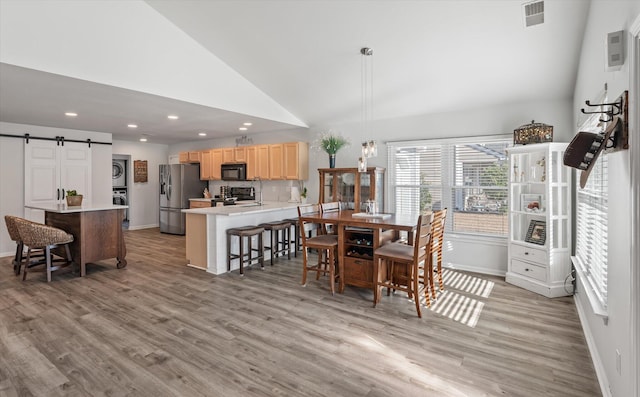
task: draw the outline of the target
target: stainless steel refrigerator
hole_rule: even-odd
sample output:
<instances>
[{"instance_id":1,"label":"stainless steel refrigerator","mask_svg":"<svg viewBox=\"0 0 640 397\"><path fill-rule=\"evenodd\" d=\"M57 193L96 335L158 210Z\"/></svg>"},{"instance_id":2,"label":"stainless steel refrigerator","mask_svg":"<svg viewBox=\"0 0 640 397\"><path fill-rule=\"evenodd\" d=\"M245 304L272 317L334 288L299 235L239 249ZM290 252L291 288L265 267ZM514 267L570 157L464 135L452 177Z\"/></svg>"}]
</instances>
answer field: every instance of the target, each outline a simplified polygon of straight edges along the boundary
<instances>
[{"instance_id":1,"label":"stainless steel refrigerator","mask_svg":"<svg viewBox=\"0 0 640 397\"><path fill-rule=\"evenodd\" d=\"M198 198L203 196L204 189L208 183L200 180L199 164L165 164L160 166L160 232L165 233L183 235L185 234L185 221L186 217L182 210L189 208L189 198Z\"/></svg>"}]
</instances>

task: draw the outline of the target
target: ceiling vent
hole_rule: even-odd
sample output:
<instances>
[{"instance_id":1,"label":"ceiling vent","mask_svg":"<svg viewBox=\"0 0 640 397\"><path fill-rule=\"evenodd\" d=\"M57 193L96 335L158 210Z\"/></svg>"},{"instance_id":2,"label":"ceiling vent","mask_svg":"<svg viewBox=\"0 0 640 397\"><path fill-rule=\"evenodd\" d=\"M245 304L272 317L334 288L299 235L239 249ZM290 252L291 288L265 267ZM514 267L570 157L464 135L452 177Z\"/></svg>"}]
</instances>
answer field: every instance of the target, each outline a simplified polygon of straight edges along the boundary
<instances>
[{"instance_id":1,"label":"ceiling vent","mask_svg":"<svg viewBox=\"0 0 640 397\"><path fill-rule=\"evenodd\" d=\"M525 27L528 27L544 23L544 1L535 1L533 2L529 2L523 3L523 7L525 22Z\"/></svg>"}]
</instances>

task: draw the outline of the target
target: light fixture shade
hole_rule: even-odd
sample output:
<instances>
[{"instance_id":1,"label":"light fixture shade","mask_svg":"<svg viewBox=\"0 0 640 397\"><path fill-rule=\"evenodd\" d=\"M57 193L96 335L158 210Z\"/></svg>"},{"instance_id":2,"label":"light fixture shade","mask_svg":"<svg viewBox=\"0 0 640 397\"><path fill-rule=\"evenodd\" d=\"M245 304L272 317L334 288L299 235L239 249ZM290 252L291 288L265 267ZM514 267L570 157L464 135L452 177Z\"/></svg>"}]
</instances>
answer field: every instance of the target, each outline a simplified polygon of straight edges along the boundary
<instances>
[{"instance_id":1,"label":"light fixture shade","mask_svg":"<svg viewBox=\"0 0 640 397\"><path fill-rule=\"evenodd\" d=\"M358 172L366 172L367 170L367 164L366 157L360 157L358 161Z\"/></svg>"},{"instance_id":2,"label":"light fixture shade","mask_svg":"<svg viewBox=\"0 0 640 397\"><path fill-rule=\"evenodd\" d=\"M371 140L372 141L364 142L362 144L362 156L365 158L369 158L378 156L377 155L377 145L375 141Z\"/></svg>"},{"instance_id":3,"label":"light fixture shade","mask_svg":"<svg viewBox=\"0 0 640 397\"><path fill-rule=\"evenodd\" d=\"M522 144L524 145L532 143L553 142L553 126L542 123L536 123L532 120L531 124L522 125L514 130L514 144Z\"/></svg>"}]
</instances>

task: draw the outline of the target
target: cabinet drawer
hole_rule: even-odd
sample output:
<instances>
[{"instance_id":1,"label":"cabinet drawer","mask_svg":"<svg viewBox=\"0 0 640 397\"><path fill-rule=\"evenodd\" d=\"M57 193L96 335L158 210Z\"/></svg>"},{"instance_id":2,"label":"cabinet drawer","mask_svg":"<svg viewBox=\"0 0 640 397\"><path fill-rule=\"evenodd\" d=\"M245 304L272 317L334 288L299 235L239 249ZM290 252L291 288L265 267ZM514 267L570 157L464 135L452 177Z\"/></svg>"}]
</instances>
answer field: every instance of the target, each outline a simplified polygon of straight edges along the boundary
<instances>
[{"instance_id":1,"label":"cabinet drawer","mask_svg":"<svg viewBox=\"0 0 640 397\"><path fill-rule=\"evenodd\" d=\"M344 257L344 273L345 284L366 287L372 286L373 282L373 261L364 259Z\"/></svg>"},{"instance_id":2,"label":"cabinet drawer","mask_svg":"<svg viewBox=\"0 0 640 397\"><path fill-rule=\"evenodd\" d=\"M522 246L513 244L511 247L511 254L512 258L515 258L528 261L547 266L548 262L548 256L546 250L527 247Z\"/></svg>"},{"instance_id":3,"label":"cabinet drawer","mask_svg":"<svg viewBox=\"0 0 640 397\"><path fill-rule=\"evenodd\" d=\"M202 208L211 207L211 202L209 201L190 201L190 208Z\"/></svg>"},{"instance_id":4,"label":"cabinet drawer","mask_svg":"<svg viewBox=\"0 0 640 397\"><path fill-rule=\"evenodd\" d=\"M521 261L516 259L511 259L511 271L518 274L538 280L546 283L546 268L529 263Z\"/></svg>"}]
</instances>

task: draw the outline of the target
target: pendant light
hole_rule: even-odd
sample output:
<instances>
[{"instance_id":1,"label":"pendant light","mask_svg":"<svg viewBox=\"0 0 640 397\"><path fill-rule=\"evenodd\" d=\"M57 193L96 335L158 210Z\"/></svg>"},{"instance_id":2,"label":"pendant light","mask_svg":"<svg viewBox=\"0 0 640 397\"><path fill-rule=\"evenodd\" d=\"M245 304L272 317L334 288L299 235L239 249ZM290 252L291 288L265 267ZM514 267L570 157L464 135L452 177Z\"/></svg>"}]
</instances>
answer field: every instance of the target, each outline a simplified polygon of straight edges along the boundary
<instances>
[{"instance_id":1,"label":"pendant light","mask_svg":"<svg viewBox=\"0 0 640 397\"><path fill-rule=\"evenodd\" d=\"M364 47L360 49L361 57L361 92L362 118L361 123L363 136L372 136L371 127L373 116L373 49L368 47ZM377 156L377 143L373 140L369 140L362 143L362 157L359 158L358 166L359 172L366 172L367 166L366 162L368 158Z\"/></svg>"}]
</instances>

